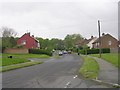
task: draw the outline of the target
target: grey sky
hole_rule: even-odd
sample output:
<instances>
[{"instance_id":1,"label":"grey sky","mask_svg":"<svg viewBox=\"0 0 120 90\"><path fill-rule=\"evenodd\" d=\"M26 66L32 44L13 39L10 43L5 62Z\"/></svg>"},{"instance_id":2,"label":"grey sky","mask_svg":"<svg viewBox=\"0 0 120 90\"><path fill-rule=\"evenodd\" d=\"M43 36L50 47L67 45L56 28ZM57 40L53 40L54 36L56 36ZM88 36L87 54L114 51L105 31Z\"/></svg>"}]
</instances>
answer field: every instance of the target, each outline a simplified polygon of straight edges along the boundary
<instances>
[{"instance_id":1,"label":"grey sky","mask_svg":"<svg viewBox=\"0 0 120 90\"><path fill-rule=\"evenodd\" d=\"M98 36L97 23L98 18L101 22L101 32L109 33L113 35L114 37L118 38L118 0L64 0L66 1L60 0L40 0L38 3L38 0L29 0L31 1L26 0L17 2L14 0L12 0L12 2L6 0L3 2L4 1L0 1L0 27L3 26L7 26L11 28L14 28L15 30L18 34L19 37L28 31L35 35L35 36L45 38L60 38L62 39L68 34L78 33L87 38L89 38L91 35Z\"/></svg>"}]
</instances>

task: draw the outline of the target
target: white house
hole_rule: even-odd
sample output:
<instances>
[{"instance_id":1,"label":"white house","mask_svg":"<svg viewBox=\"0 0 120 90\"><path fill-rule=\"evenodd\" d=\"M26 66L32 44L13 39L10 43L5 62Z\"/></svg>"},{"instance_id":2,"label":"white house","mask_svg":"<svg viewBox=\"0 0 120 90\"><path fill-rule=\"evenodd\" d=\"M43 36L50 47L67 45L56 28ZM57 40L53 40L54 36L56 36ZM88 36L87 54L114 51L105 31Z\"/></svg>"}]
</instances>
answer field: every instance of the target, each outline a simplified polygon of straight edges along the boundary
<instances>
[{"instance_id":1,"label":"white house","mask_svg":"<svg viewBox=\"0 0 120 90\"><path fill-rule=\"evenodd\" d=\"M91 38L88 44L87 43L88 48L89 46L91 50L93 48L93 44L92 43L97 40L97 37L95 37L91 36Z\"/></svg>"}]
</instances>

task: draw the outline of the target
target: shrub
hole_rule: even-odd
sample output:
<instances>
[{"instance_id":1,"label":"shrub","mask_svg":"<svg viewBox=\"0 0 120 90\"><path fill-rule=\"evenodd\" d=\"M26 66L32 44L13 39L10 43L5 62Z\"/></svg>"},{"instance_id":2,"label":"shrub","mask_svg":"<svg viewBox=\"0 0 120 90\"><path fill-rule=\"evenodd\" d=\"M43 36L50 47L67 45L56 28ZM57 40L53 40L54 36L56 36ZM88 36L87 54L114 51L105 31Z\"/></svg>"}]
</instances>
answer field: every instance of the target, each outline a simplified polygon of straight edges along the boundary
<instances>
[{"instance_id":1,"label":"shrub","mask_svg":"<svg viewBox=\"0 0 120 90\"><path fill-rule=\"evenodd\" d=\"M99 49L89 49L88 51L87 49L87 54L98 54L99 53Z\"/></svg>"},{"instance_id":2,"label":"shrub","mask_svg":"<svg viewBox=\"0 0 120 90\"><path fill-rule=\"evenodd\" d=\"M88 54L98 54L99 53L99 49L87 49L87 55ZM108 48L102 48L101 51L101 53L110 53L110 49ZM81 50L79 51L81 54L85 54L86 52L85 50Z\"/></svg>"},{"instance_id":3,"label":"shrub","mask_svg":"<svg viewBox=\"0 0 120 90\"><path fill-rule=\"evenodd\" d=\"M104 48L100 51L102 51L102 53L110 53L110 48Z\"/></svg>"},{"instance_id":4,"label":"shrub","mask_svg":"<svg viewBox=\"0 0 120 90\"><path fill-rule=\"evenodd\" d=\"M51 56L52 54L50 50L38 49L29 49L29 53L34 54L45 54Z\"/></svg>"}]
</instances>

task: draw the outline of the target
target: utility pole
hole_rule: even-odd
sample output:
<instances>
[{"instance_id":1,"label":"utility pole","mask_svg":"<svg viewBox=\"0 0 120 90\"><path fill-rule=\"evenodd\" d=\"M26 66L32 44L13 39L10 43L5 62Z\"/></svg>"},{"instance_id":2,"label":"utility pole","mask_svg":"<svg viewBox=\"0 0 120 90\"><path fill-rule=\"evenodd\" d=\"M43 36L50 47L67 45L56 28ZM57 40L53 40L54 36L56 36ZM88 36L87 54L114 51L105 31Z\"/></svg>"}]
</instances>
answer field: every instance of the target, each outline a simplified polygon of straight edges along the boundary
<instances>
[{"instance_id":1,"label":"utility pole","mask_svg":"<svg viewBox=\"0 0 120 90\"><path fill-rule=\"evenodd\" d=\"M98 19L98 25L99 37L99 53L101 59L101 43L100 30L100 21Z\"/></svg>"}]
</instances>

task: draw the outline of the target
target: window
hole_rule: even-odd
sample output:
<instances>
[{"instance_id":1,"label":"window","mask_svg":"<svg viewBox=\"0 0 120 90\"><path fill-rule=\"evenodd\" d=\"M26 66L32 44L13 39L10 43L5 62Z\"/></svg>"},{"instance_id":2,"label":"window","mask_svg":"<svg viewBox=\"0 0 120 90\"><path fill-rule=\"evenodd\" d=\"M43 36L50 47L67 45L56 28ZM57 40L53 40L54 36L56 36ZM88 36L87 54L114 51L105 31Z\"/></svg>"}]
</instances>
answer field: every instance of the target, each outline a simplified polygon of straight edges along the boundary
<instances>
[{"instance_id":1,"label":"window","mask_svg":"<svg viewBox=\"0 0 120 90\"><path fill-rule=\"evenodd\" d=\"M108 41L108 45L111 45L113 43L110 41Z\"/></svg>"},{"instance_id":2,"label":"window","mask_svg":"<svg viewBox=\"0 0 120 90\"><path fill-rule=\"evenodd\" d=\"M99 46L99 42L97 42L96 44L97 48Z\"/></svg>"},{"instance_id":3,"label":"window","mask_svg":"<svg viewBox=\"0 0 120 90\"><path fill-rule=\"evenodd\" d=\"M26 43L26 40L22 40L21 43L23 45L27 44Z\"/></svg>"}]
</instances>

